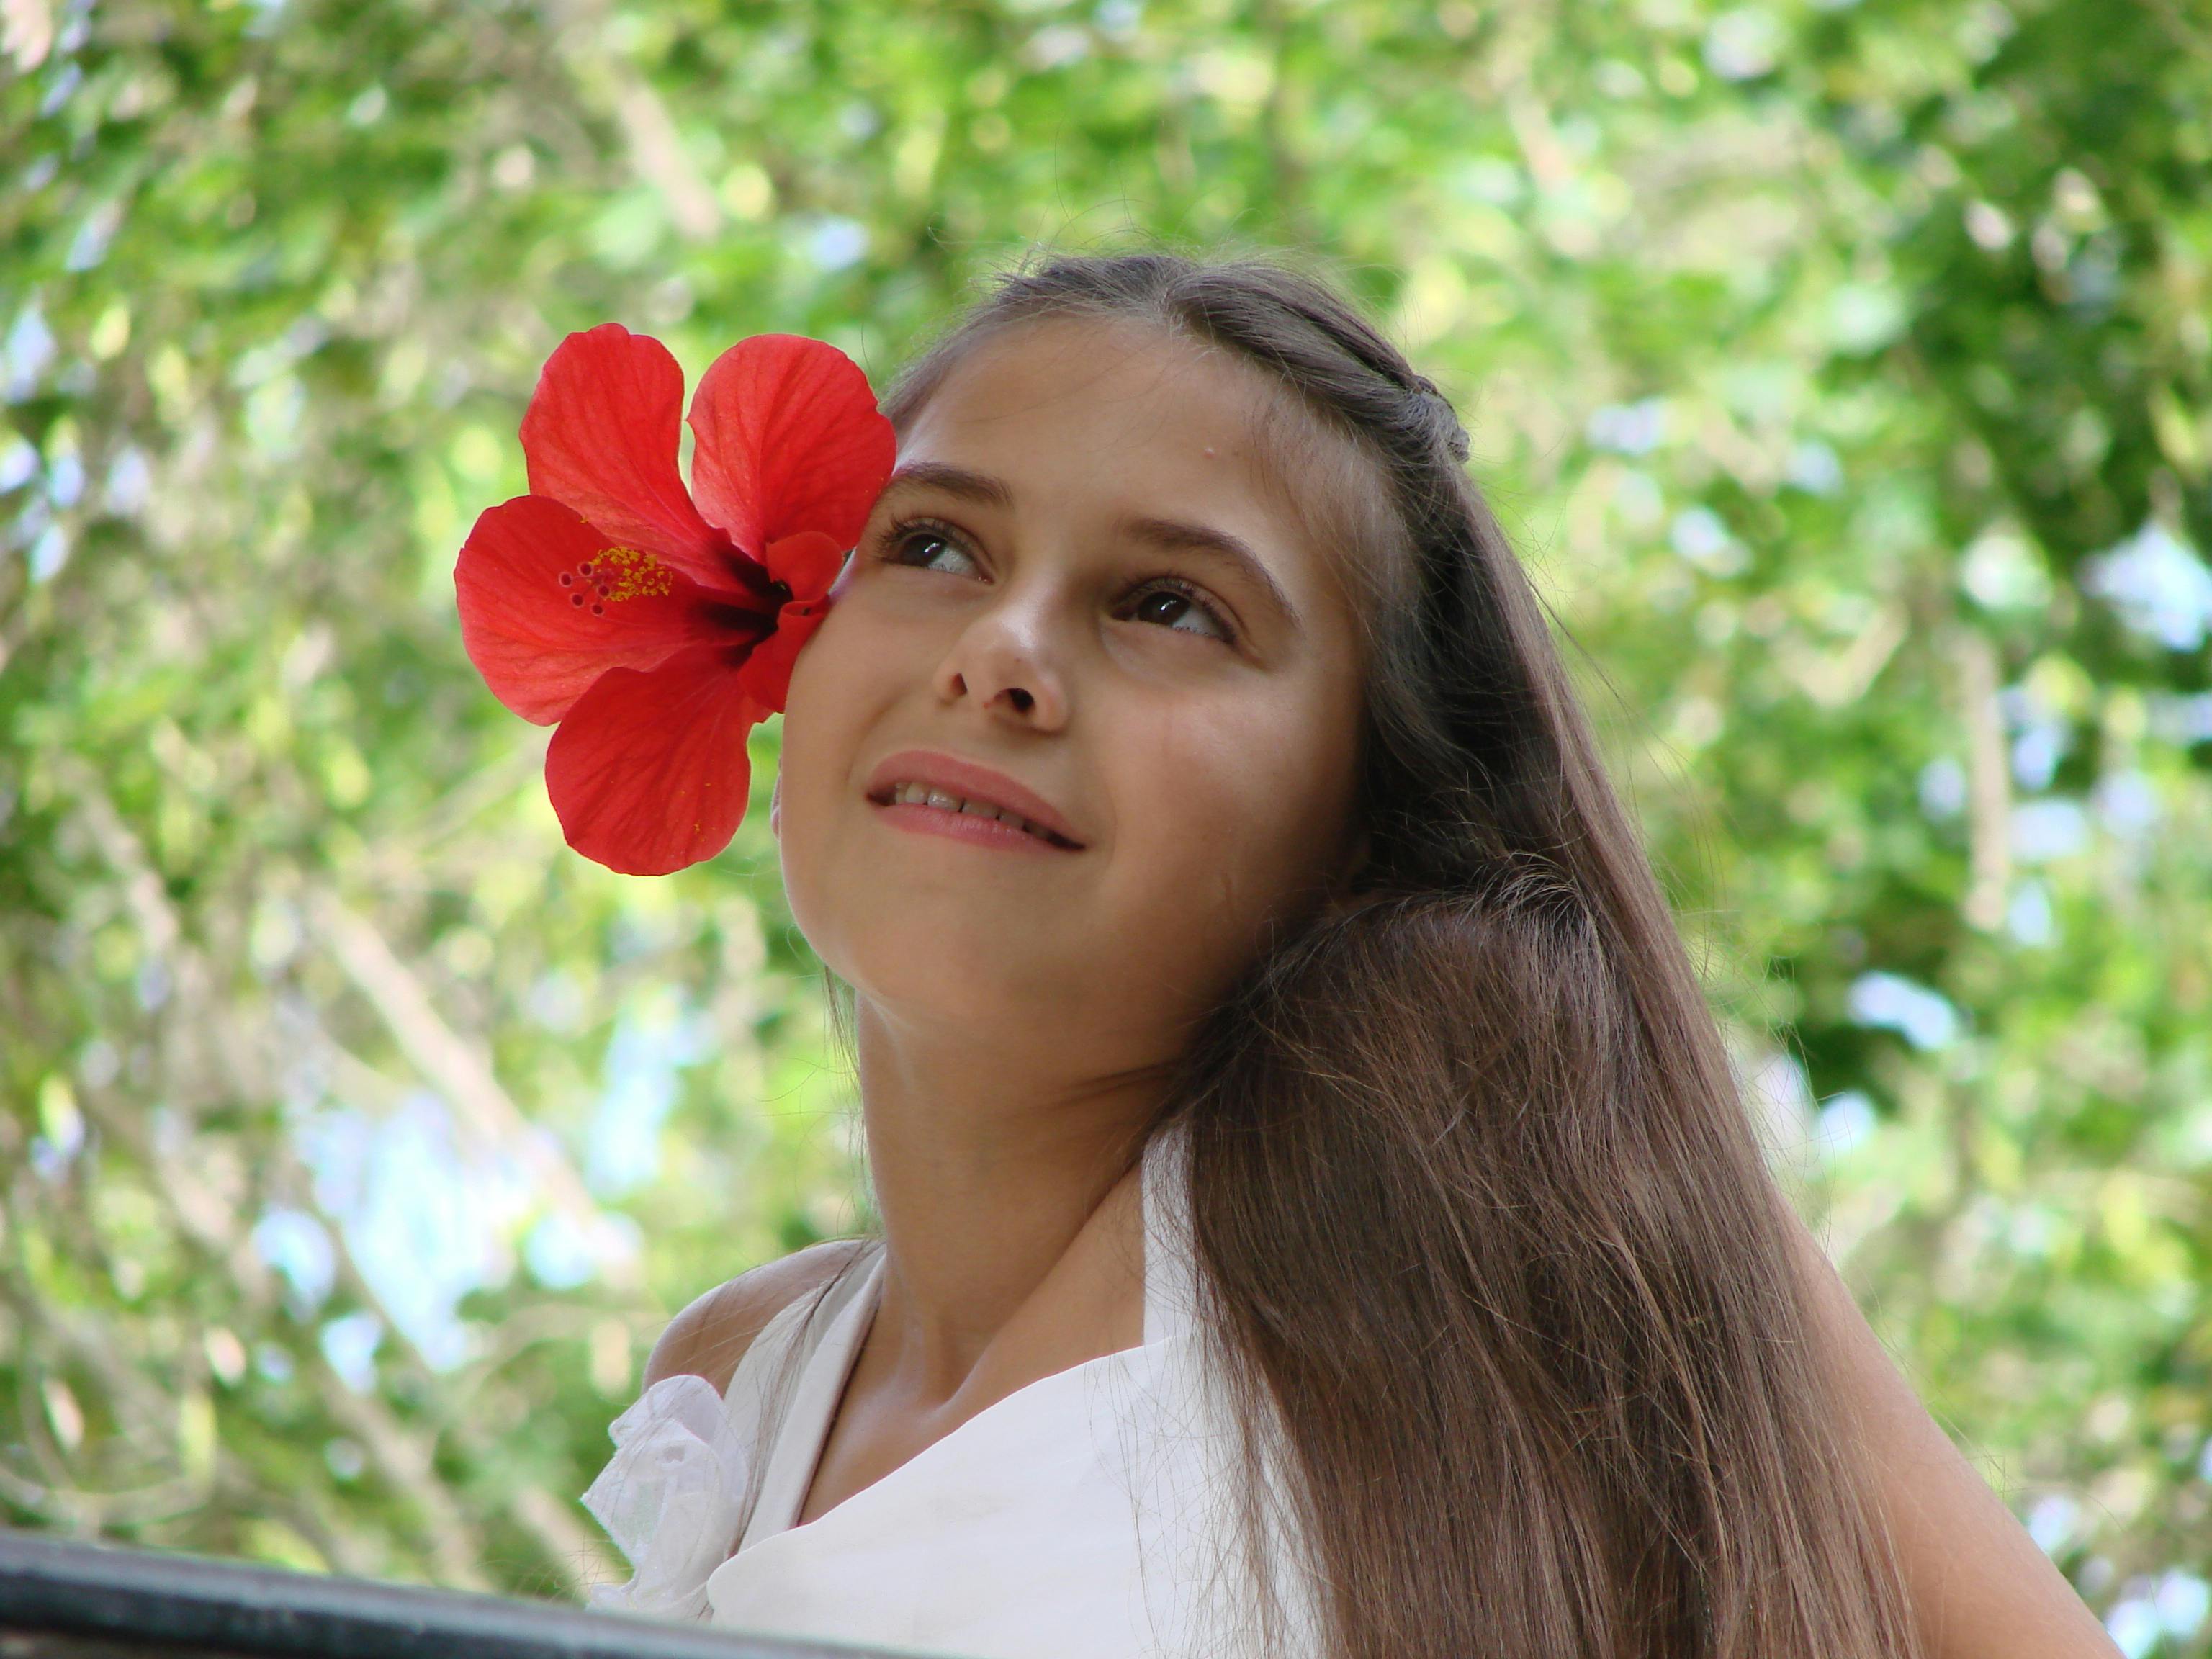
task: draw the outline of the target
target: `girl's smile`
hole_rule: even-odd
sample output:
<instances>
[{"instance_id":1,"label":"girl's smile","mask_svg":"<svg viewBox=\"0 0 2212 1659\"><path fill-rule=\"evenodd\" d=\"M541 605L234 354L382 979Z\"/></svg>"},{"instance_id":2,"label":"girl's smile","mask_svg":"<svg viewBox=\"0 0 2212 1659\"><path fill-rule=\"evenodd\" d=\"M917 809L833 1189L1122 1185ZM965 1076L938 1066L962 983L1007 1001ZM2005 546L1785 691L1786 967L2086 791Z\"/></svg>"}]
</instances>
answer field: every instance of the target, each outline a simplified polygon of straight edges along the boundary
<instances>
[{"instance_id":1,"label":"girl's smile","mask_svg":"<svg viewBox=\"0 0 2212 1659\"><path fill-rule=\"evenodd\" d=\"M973 845L1029 854L1079 853L1085 844L1056 807L1011 777L988 767L939 751L902 750L877 765L866 792L886 823L903 831L941 836Z\"/></svg>"}]
</instances>

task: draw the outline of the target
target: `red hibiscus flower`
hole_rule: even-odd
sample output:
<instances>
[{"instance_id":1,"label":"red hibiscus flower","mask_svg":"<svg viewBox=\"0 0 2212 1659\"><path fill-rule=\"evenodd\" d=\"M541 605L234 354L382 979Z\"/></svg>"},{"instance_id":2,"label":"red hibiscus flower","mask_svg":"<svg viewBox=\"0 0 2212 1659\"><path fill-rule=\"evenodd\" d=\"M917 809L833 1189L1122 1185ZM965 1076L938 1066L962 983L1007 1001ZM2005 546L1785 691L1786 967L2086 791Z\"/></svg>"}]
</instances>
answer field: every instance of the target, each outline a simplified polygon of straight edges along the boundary
<instances>
[{"instance_id":1,"label":"red hibiscus flower","mask_svg":"<svg viewBox=\"0 0 2212 1659\"><path fill-rule=\"evenodd\" d=\"M495 696L535 724L559 723L546 755L547 790L571 848L621 873L663 874L715 855L728 843L744 811L750 779L744 740L750 726L782 708L795 656L826 611L829 589L893 465L894 438L859 367L826 343L791 336L756 336L726 350L703 375L690 409L696 446L689 492L678 471L683 373L659 342L611 323L568 337L548 360L520 429L531 493L485 510L471 532L454 572L464 644Z\"/></svg>"}]
</instances>

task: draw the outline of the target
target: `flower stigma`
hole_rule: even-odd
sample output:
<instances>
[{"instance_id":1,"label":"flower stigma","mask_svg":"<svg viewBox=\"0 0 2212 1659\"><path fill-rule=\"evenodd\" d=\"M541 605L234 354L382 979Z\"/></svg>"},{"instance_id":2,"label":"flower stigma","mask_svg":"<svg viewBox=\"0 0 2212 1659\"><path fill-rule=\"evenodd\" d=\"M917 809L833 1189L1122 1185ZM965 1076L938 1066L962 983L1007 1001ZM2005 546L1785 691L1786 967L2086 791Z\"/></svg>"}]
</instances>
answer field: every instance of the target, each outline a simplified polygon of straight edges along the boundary
<instances>
[{"instance_id":1,"label":"flower stigma","mask_svg":"<svg viewBox=\"0 0 2212 1659\"><path fill-rule=\"evenodd\" d=\"M557 573L560 587L568 591L571 607L581 609L590 598L592 615L605 615L606 604L633 599L662 597L673 591L673 574L650 554L636 549L616 545L603 550L592 559L580 562L573 570Z\"/></svg>"}]
</instances>

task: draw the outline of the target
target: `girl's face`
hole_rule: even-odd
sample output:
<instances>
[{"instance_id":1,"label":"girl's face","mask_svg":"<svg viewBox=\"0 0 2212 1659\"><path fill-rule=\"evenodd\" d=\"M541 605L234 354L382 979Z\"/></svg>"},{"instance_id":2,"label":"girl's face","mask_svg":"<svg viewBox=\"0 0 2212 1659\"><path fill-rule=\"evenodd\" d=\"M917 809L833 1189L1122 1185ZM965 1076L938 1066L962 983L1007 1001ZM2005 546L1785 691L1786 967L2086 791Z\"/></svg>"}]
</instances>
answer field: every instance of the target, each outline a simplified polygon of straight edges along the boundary
<instances>
[{"instance_id":1,"label":"girl's face","mask_svg":"<svg viewBox=\"0 0 2212 1659\"><path fill-rule=\"evenodd\" d=\"M1264 945L1270 925L1316 902L1349 872L1361 695L1358 633L1348 596L1260 447L1271 391L1257 372L1159 331L1127 323L1058 319L1016 327L963 358L903 434L896 470L793 679L784 729L777 829L793 917L826 963L854 988L864 1013L933 1030L951 1022L1106 1070L1166 1061Z\"/></svg>"}]
</instances>

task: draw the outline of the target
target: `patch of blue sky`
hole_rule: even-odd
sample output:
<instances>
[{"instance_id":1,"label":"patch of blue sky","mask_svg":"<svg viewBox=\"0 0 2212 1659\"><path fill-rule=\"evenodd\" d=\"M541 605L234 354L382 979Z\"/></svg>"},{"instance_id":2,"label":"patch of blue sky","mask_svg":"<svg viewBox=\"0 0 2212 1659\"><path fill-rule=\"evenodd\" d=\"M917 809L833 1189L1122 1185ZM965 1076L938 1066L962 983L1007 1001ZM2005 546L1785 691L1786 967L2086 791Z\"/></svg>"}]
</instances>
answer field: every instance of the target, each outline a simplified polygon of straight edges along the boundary
<instances>
[{"instance_id":1,"label":"patch of blue sky","mask_svg":"<svg viewBox=\"0 0 2212 1659\"><path fill-rule=\"evenodd\" d=\"M2070 745L2070 732L2064 719L2037 696L2031 685L2022 684L2006 687L1999 695L2000 710L2008 726L2016 733L2010 746L2010 763L2014 779L2021 788L2033 793L2048 787Z\"/></svg>"},{"instance_id":2,"label":"patch of blue sky","mask_svg":"<svg viewBox=\"0 0 2212 1659\"><path fill-rule=\"evenodd\" d=\"M2114 1644L2128 1659L2145 1659L2169 1638L2184 1642L2195 1636L2212 1611L2212 1586L2197 1576L2176 1568L2154 1579L2134 1581L2106 1615L2106 1627Z\"/></svg>"},{"instance_id":3,"label":"patch of blue sky","mask_svg":"<svg viewBox=\"0 0 2212 1659\"><path fill-rule=\"evenodd\" d=\"M1761 8L1747 6L1723 12L1711 21L1704 42L1703 56L1708 68L1725 81L1753 80L1772 70L1785 41L1782 27L1771 14Z\"/></svg>"},{"instance_id":4,"label":"patch of blue sky","mask_svg":"<svg viewBox=\"0 0 2212 1659\"><path fill-rule=\"evenodd\" d=\"M679 1073L704 1056L708 1047L707 1022L672 988L662 985L635 999L619 1018L606 1053L601 1091L585 1138L584 1174L592 1191L610 1198L625 1195L652 1182L660 1171L662 1129L677 1098Z\"/></svg>"},{"instance_id":5,"label":"patch of blue sky","mask_svg":"<svg viewBox=\"0 0 2212 1659\"><path fill-rule=\"evenodd\" d=\"M1649 397L1632 403L1607 404L1593 410L1586 423L1585 438L1593 447L1636 457L1649 454L1664 441L1667 429L1667 405L1663 398Z\"/></svg>"},{"instance_id":6,"label":"patch of blue sky","mask_svg":"<svg viewBox=\"0 0 2212 1659\"><path fill-rule=\"evenodd\" d=\"M1830 1158L1846 1156L1869 1139L1880 1123L1872 1099L1860 1091L1845 1091L1831 1097L1821 1104L1815 1121L1813 1139L1820 1151Z\"/></svg>"},{"instance_id":7,"label":"patch of blue sky","mask_svg":"<svg viewBox=\"0 0 2212 1659\"><path fill-rule=\"evenodd\" d=\"M1952 757L1941 757L1925 764L1917 776L1917 793L1923 814L1934 821L1947 821L1960 816L1967 803L1968 781L1964 768Z\"/></svg>"},{"instance_id":8,"label":"patch of blue sky","mask_svg":"<svg viewBox=\"0 0 2212 1659\"><path fill-rule=\"evenodd\" d=\"M320 1306L335 1285L336 1251L327 1231L317 1218L303 1211L279 1206L264 1213L252 1231L251 1241L258 1257L287 1281L296 1301L309 1310Z\"/></svg>"},{"instance_id":9,"label":"patch of blue sky","mask_svg":"<svg viewBox=\"0 0 2212 1659\"><path fill-rule=\"evenodd\" d=\"M2037 865L2074 855L2087 845L2089 831L2089 818L2079 801L2060 798L2028 802L2016 806L2011 816L2011 837L2013 855L2023 864Z\"/></svg>"},{"instance_id":10,"label":"patch of blue sky","mask_svg":"<svg viewBox=\"0 0 2212 1659\"><path fill-rule=\"evenodd\" d=\"M75 452L65 451L54 458L48 467L46 484L48 499L56 508L64 509L74 507L82 497L85 483L85 469Z\"/></svg>"},{"instance_id":11,"label":"patch of blue sky","mask_svg":"<svg viewBox=\"0 0 2212 1659\"><path fill-rule=\"evenodd\" d=\"M43 583L52 580L67 563L70 550L69 538L63 526L50 523L32 544L27 558L28 573L33 583Z\"/></svg>"},{"instance_id":12,"label":"patch of blue sky","mask_svg":"<svg viewBox=\"0 0 2212 1659\"><path fill-rule=\"evenodd\" d=\"M2201 1577L2177 1569L2162 1575L2154 1595L2154 1601L2166 1634L2185 1638L2195 1636L2212 1614L2212 1585Z\"/></svg>"},{"instance_id":13,"label":"patch of blue sky","mask_svg":"<svg viewBox=\"0 0 2212 1659\"><path fill-rule=\"evenodd\" d=\"M866 227L854 219L832 216L817 220L805 236L805 244L809 258L822 271L831 272L845 270L859 263L868 252L870 239Z\"/></svg>"},{"instance_id":14,"label":"patch of blue sky","mask_svg":"<svg viewBox=\"0 0 2212 1659\"><path fill-rule=\"evenodd\" d=\"M457 1310L469 1292L504 1284L514 1267L509 1240L532 1204L528 1182L511 1163L467 1153L457 1145L449 1113L441 1099L418 1092L380 1118L343 1106L313 1115L298 1127L299 1145L314 1177L317 1204L338 1222L353 1262L394 1326L434 1369L449 1369L470 1357L471 1334Z\"/></svg>"},{"instance_id":15,"label":"patch of blue sky","mask_svg":"<svg viewBox=\"0 0 2212 1659\"><path fill-rule=\"evenodd\" d=\"M1785 471L1785 481L1796 489L1815 496L1832 496L1840 491L1844 483L1844 471L1836 451L1823 441L1810 438L1793 444Z\"/></svg>"},{"instance_id":16,"label":"patch of blue sky","mask_svg":"<svg viewBox=\"0 0 2212 1659\"><path fill-rule=\"evenodd\" d=\"M1127 37L1134 34L1141 26L1144 9L1140 0L1101 0L1094 13L1096 26L1104 33L1116 37Z\"/></svg>"},{"instance_id":17,"label":"patch of blue sky","mask_svg":"<svg viewBox=\"0 0 2212 1659\"><path fill-rule=\"evenodd\" d=\"M2025 1523L2031 1538L2046 1555L2055 1556L2073 1541L2081 1507L2074 1498L2063 1493L2051 1493L2039 1499L2030 1510Z\"/></svg>"},{"instance_id":18,"label":"patch of blue sky","mask_svg":"<svg viewBox=\"0 0 2212 1659\"><path fill-rule=\"evenodd\" d=\"M2030 725L2015 738L2011 747L2011 764L2015 781L2024 791L2039 791L2049 787L2067 750L2069 737L2065 727L2057 722L2039 721Z\"/></svg>"},{"instance_id":19,"label":"patch of blue sky","mask_svg":"<svg viewBox=\"0 0 2212 1659\"><path fill-rule=\"evenodd\" d=\"M2194 651L2212 636L2212 574L2195 550L2164 526L2153 521L2131 538L2087 562L2082 586L2110 603L2127 627L2172 651Z\"/></svg>"},{"instance_id":20,"label":"patch of blue sky","mask_svg":"<svg viewBox=\"0 0 2212 1659\"><path fill-rule=\"evenodd\" d=\"M51 1184L58 1183L65 1175L71 1159L71 1155L41 1135L35 1135L31 1139L29 1161L32 1168L40 1179Z\"/></svg>"},{"instance_id":21,"label":"patch of blue sky","mask_svg":"<svg viewBox=\"0 0 2212 1659\"><path fill-rule=\"evenodd\" d=\"M2007 929L2017 942L2031 947L2040 947L2051 944L2056 936L2056 921L2049 890L2043 882L2032 880L2021 884L2010 900L2006 916Z\"/></svg>"},{"instance_id":22,"label":"patch of blue sky","mask_svg":"<svg viewBox=\"0 0 2212 1659\"><path fill-rule=\"evenodd\" d=\"M376 1383L375 1355L383 1336L383 1322L374 1313L363 1310L331 1320L322 1328L319 1340L325 1359L343 1382L356 1393L365 1395L372 1391Z\"/></svg>"},{"instance_id":23,"label":"patch of blue sky","mask_svg":"<svg viewBox=\"0 0 2212 1659\"><path fill-rule=\"evenodd\" d=\"M1916 1048L1932 1052L1949 1046L1960 1034L1960 1021L1955 1007L1942 994L1896 974L1875 970L1860 975L1850 987L1847 1005L1849 1018L1862 1026L1895 1030Z\"/></svg>"},{"instance_id":24,"label":"patch of blue sky","mask_svg":"<svg viewBox=\"0 0 2212 1659\"><path fill-rule=\"evenodd\" d=\"M1670 527L1668 539L1673 550L1685 560L1718 576L1739 574L1747 564L1747 554L1717 514L1704 506L1694 506L1677 514Z\"/></svg>"},{"instance_id":25,"label":"patch of blue sky","mask_svg":"<svg viewBox=\"0 0 2212 1659\"><path fill-rule=\"evenodd\" d=\"M33 303L18 313L0 347L0 387L9 402L20 402L28 398L37 388L40 379L56 355L57 343L40 307Z\"/></svg>"},{"instance_id":26,"label":"patch of blue sky","mask_svg":"<svg viewBox=\"0 0 2212 1659\"><path fill-rule=\"evenodd\" d=\"M76 93L82 83L84 76L82 66L74 62L65 62L54 73L39 106L39 113L41 118L50 117L61 109Z\"/></svg>"},{"instance_id":27,"label":"patch of blue sky","mask_svg":"<svg viewBox=\"0 0 2212 1659\"><path fill-rule=\"evenodd\" d=\"M2093 807L2099 822L2110 832L2124 839L2136 839L2155 826L2163 811L2155 786L2143 772L2130 769L2110 774L2099 781L2093 794Z\"/></svg>"},{"instance_id":28,"label":"patch of blue sky","mask_svg":"<svg viewBox=\"0 0 2212 1659\"><path fill-rule=\"evenodd\" d=\"M112 240L123 219L122 204L109 201L94 207L81 222L64 258L65 268L71 272L82 272L93 269L104 260Z\"/></svg>"},{"instance_id":29,"label":"patch of blue sky","mask_svg":"<svg viewBox=\"0 0 2212 1659\"><path fill-rule=\"evenodd\" d=\"M159 957L149 957L142 964L134 981L134 991L141 1007L149 1012L164 1006L174 989L174 977L166 961ZM36 576L40 568L38 554L39 550L33 547L33 574ZM57 562L47 571L48 575L59 568ZM66 558L65 544L59 556Z\"/></svg>"},{"instance_id":30,"label":"patch of blue sky","mask_svg":"<svg viewBox=\"0 0 2212 1659\"><path fill-rule=\"evenodd\" d=\"M37 473L40 465L39 451L19 434L0 446L0 493L13 490L29 482Z\"/></svg>"},{"instance_id":31,"label":"patch of blue sky","mask_svg":"<svg viewBox=\"0 0 2212 1659\"><path fill-rule=\"evenodd\" d=\"M359 1206L375 1127L367 1115L342 1107L303 1116L295 1122L295 1143L312 1175L315 1201L325 1214L342 1217Z\"/></svg>"},{"instance_id":32,"label":"patch of blue sky","mask_svg":"<svg viewBox=\"0 0 2212 1659\"><path fill-rule=\"evenodd\" d=\"M135 517L150 499L152 483L151 471L143 452L134 446L126 447L118 453L108 470L105 492L106 509L111 513L120 517Z\"/></svg>"},{"instance_id":33,"label":"patch of blue sky","mask_svg":"<svg viewBox=\"0 0 2212 1659\"><path fill-rule=\"evenodd\" d=\"M599 1213L586 1225L568 1212L558 1211L546 1214L527 1235L523 1248L524 1261L534 1280L551 1290L572 1290L592 1280L610 1261L635 1259L643 1245L639 1228L629 1217L616 1213Z\"/></svg>"}]
</instances>

